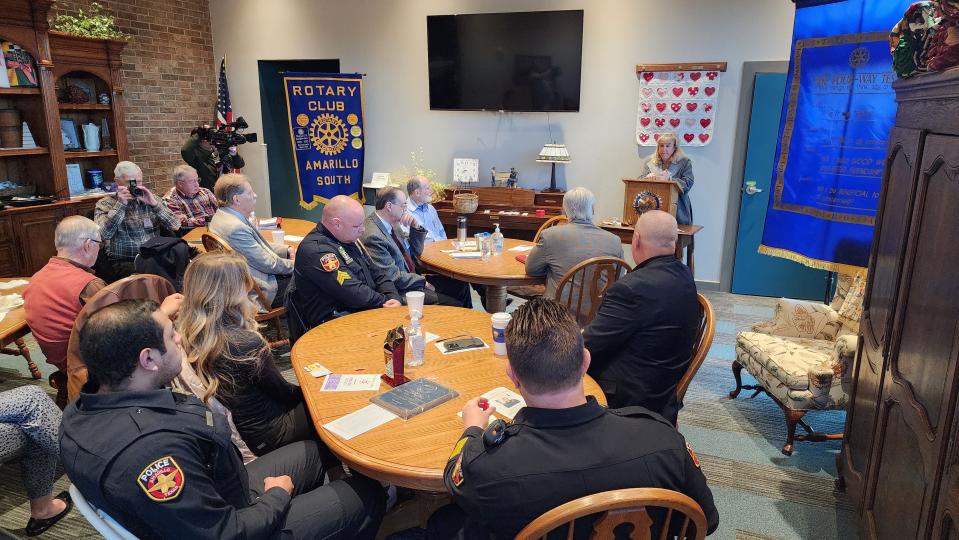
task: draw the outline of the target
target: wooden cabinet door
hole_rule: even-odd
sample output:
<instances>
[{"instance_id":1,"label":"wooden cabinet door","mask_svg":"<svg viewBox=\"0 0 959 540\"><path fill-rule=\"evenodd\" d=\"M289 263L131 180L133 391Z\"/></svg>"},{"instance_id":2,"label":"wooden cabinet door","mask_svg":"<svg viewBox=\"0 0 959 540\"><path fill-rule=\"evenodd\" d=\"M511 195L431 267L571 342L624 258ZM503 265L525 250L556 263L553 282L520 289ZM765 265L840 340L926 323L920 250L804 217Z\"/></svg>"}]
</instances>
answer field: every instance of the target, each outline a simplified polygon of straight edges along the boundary
<instances>
[{"instance_id":1,"label":"wooden cabinet door","mask_svg":"<svg viewBox=\"0 0 959 540\"><path fill-rule=\"evenodd\" d=\"M938 507L933 516L934 522L932 538L938 540L954 540L959 539L959 417L959 406L953 411L953 425L942 476L942 482L938 500Z\"/></svg>"},{"instance_id":2,"label":"wooden cabinet door","mask_svg":"<svg viewBox=\"0 0 959 540\"><path fill-rule=\"evenodd\" d=\"M853 504L858 508L863 500L869 458L872 452L876 413L885 365L886 351L903 259L917 181L921 145L924 133L916 129L894 128L890 134L881 200L877 218L869 268L869 279L860 327L862 338L853 374L854 385L850 394L843 446L839 460L843 480Z\"/></svg>"},{"instance_id":3,"label":"wooden cabinet door","mask_svg":"<svg viewBox=\"0 0 959 540\"><path fill-rule=\"evenodd\" d=\"M20 269L20 261L17 255L18 251L15 245L15 241L9 217L0 218L0 277L15 277L22 276Z\"/></svg>"},{"instance_id":4,"label":"wooden cabinet door","mask_svg":"<svg viewBox=\"0 0 959 540\"><path fill-rule=\"evenodd\" d=\"M925 139L906 255L887 359L887 374L883 382L863 517L865 538L888 539L929 538L936 501L956 397L956 358L959 346L959 281L948 274L959 259L959 221L955 214L955 205L959 198L959 137L929 134Z\"/></svg>"},{"instance_id":5,"label":"wooden cabinet door","mask_svg":"<svg viewBox=\"0 0 959 540\"><path fill-rule=\"evenodd\" d=\"M32 212L18 213L12 218L14 233L19 241L23 264L21 271L27 276L31 275L44 266L50 258L56 254L56 250L54 246L54 235L56 227L63 215L63 209L45 209Z\"/></svg>"}]
</instances>

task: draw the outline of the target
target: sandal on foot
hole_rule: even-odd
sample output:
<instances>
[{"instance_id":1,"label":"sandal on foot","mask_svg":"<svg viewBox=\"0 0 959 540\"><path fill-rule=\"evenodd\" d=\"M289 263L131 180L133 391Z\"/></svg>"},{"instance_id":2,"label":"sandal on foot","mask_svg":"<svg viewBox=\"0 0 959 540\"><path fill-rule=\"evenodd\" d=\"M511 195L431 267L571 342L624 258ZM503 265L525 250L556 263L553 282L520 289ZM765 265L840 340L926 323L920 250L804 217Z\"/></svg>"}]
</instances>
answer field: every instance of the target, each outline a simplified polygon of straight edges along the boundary
<instances>
[{"instance_id":1,"label":"sandal on foot","mask_svg":"<svg viewBox=\"0 0 959 540\"><path fill-rule=\"evenodd\" d=\"M41 534L58 522L62 518L70 512L73 506L71 498L67 491L63 491L54 498L62 500L66 503L65 509L59 513L49 518L30 518L25 529L26 536L36 536Z\"/></svg>"}]
</instances>

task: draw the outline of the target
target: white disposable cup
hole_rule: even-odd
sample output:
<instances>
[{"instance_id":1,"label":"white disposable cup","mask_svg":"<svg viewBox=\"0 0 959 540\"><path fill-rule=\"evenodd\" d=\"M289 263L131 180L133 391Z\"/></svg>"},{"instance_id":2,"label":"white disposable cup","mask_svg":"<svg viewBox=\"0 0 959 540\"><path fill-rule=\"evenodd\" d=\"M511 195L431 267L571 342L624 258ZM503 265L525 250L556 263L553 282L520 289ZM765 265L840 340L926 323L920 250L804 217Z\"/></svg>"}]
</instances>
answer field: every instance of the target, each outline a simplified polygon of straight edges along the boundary
<instances>
[{"instance_id":1,"label":"white disposable cup","mask_svg":"<svg viewBox=\"0 0 959 540\"><path fill-rule=\"evenodd\" d=\"M406 293L406 299L411 319L413 318L414 311L419 313L418 317L422 318L425 293L421 291L411 291Z\"/></svg>"},{"instance_id":2,"label":"white disposable cup","mask_svg":"<svg viewBox=\"0 0 959 540\"><path fill-rule=\"evenodd\" d=\"M285 237L285 232L282 230L273 230L272 233L273 242L277 244L283 244Z\"/></svg>"},{"instance_id":3,"label":"white disposable cup","mask_svg":"<svg viewBox=\"0 0 959 540\"><path fill-rule=\"evenodd\" d=\"M511 319L511 315L504 312L493 313L491 317L493 340L493 344L494 354L498 356L507 356L507 348L505 340L505 330Z\"/></svg>"}]
</instances>

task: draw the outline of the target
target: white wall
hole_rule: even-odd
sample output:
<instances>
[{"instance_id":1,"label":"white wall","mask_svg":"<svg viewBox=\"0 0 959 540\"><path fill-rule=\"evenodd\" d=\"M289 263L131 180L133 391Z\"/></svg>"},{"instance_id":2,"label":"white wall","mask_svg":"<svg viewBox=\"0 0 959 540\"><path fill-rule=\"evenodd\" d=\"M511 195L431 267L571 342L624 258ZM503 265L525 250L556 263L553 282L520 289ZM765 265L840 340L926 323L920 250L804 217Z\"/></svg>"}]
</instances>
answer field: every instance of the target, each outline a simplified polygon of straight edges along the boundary
<instances>
[{"instance_id":1,"label":"white wall","mask_svg":"<svg viewBox=\"0 0 959 540\"><path fill-rule=\"evenodd\" d=\"M729 175L743 61L782 60L788 58L794 6L789 0L473 0L268 0L210 0L215 59L227 54L231 95L235 113L246 116L252 131L261 131L257 60L340 59L342 72L365 72L366 177L374 171L397 172L411 163L410 153L422 147L425 165L448 177L454 157L479 157L481 171L517 167L521 186L537 189L549 184L549 165L533 161L543 143L550 141L546 113L510 113L430 111L428 102L426 15L584 8L585 12L580 113L551 113L552 138L568 145L574 162L557 170L558 182L567 188L585 186L597 193L597 218L622 215L623 177L635 176L650 148L636 146L635 131L638 86L635 63L726 61L729 69L722 76L713 142L704 147L686 149L693 161L696 183L691 193L696 222L706 227L696 238L697 280L719 281L724 226L727 212L738 212L738 207L726 208L729 189ZM264 144L243 147L248 173L256 178L262 216L270 212Z\"/></svg>"}]
</instances>

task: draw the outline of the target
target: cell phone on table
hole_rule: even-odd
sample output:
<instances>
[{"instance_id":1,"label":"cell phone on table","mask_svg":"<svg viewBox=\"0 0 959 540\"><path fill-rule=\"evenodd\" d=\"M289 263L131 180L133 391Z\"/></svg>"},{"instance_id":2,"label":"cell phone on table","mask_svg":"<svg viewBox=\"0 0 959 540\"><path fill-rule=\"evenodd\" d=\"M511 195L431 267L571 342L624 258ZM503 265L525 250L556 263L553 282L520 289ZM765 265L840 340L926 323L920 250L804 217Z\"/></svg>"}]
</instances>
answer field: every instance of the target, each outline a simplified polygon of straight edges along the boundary
<instances>
[{"instance_id":1,"label":"cell phone on table","mask_svg":"<svg viewBox=\"0 0 959 540\"><path fill-rule=\"evenodd\" d=\"M484 342L479 338L474 337L470 338L464 338L453 340L445 341L445 349L448 351L456 351L477 348L481 348L484 346Z\"/></svg>"}]
</instances>

